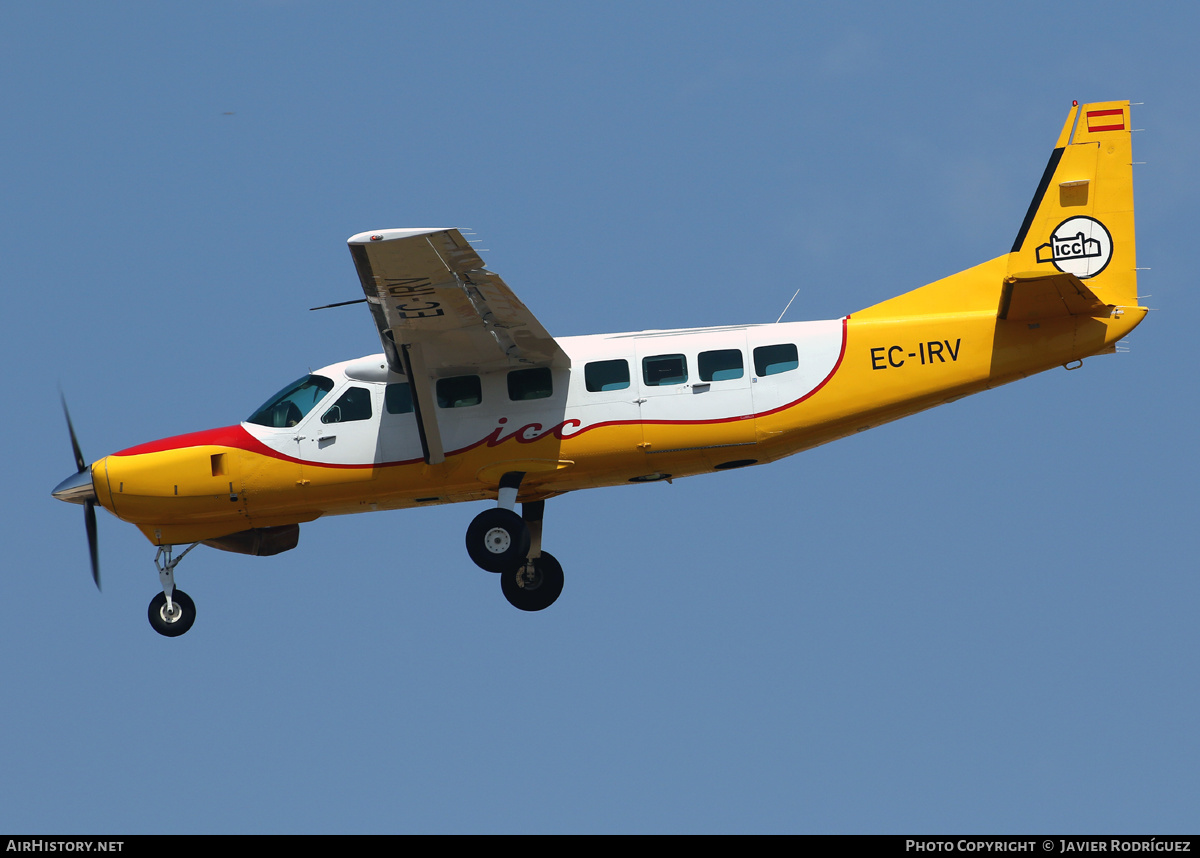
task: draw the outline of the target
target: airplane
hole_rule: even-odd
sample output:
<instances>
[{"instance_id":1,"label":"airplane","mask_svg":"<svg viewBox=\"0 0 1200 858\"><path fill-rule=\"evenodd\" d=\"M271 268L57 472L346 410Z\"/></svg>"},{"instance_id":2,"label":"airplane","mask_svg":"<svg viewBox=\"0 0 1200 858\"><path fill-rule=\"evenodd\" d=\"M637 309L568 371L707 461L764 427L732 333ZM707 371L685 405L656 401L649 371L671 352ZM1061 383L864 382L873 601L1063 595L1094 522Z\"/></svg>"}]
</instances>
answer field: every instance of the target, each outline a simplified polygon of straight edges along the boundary
<instances>
[{"instance_id":1,"label":"airplane","mask_svg":"<svg viewBox=\"0 0 1200 858\"><path fill-rule=\"evenodd\" d=\"M466 528L466 552L478 567L498 575L505 598L522 611L541 611L556 601L565 583L561 564L542 547L545 502L563 492L682 478L772 462L828 442L1058 366L1076 367L1087 357L1108 353L1144 319L1148 309L1138 305L1129 101L1073 104L1009 253L838 319L553 338L456 228L385 229L353 235L347 241L365 299L373 317L384 351L310 372L280 390L240 424L143 443L86 464L63 400L77 471L53 490L54 498L83 505L94 581L100 587L96 505L137 526L153 545L162 591L149 603L148 618L155 631L172 638L190 630L197 614L193 600L175 586L174 568L197 544L260 557L295 549L301 525L324 516L472 501L492 501Z\"/></svg>"}]
</instances>

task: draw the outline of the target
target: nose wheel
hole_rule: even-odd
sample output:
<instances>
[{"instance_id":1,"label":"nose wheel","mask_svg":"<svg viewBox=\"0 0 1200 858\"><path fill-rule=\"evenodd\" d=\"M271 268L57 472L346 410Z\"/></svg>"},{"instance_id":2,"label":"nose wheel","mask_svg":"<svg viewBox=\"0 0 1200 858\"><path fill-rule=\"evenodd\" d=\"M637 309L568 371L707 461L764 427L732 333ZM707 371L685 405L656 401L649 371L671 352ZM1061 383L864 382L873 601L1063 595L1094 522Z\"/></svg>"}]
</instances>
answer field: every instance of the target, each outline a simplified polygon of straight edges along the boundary
<instances>
[{"instance_id":1,"label":"nose wheel","mask_svg":"<svg viewBox=\"0 0 1200 858\"><path fill-rule=\"evenodd\" d=\"M159 634L170 637L180 636L190 629L196 618L196 609L193 601L185 592L175 589L169 606L165 593L159 593L151 600L148 611L149 623Z\"/></svg>"},{"instance_id":2,"label":"nose wheel","mask_svg":"<svg viewBox=\"0 0 1200 858\"><path fill-rule=\"evenodd\" d=\"M187 632L193 625L196 615L196 609L193 601L186 593L175 588L173 571L175 567L198 543L193 543L177 557L172 556L173 546L167 545L159 547L155 557L155 564L158 569L163 590L151 600L148 610L148 619L153 629L160 634L169 637L179 636Z\"/></svg>"}]
</instances>

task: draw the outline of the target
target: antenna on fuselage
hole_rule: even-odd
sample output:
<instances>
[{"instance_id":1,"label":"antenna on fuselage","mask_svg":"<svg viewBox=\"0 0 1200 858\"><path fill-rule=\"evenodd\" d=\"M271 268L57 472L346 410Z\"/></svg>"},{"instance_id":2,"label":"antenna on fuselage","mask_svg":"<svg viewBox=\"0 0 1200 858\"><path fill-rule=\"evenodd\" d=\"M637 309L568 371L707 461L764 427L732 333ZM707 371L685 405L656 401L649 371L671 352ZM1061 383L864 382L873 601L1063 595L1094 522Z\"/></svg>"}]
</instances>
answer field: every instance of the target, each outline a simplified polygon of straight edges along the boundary
<instances>
[{"instance_id":1,"label":"antenna on fuselage","mask_svg":"<svg viewBox=\"0 0 1200 858\"><path fill-rule=\"evenodd\" d=\"M778 318L777 317L776 323L779 323L790 307L799 293L800 289L798 288L783 310Z\"/></svg>"}]
</instances>

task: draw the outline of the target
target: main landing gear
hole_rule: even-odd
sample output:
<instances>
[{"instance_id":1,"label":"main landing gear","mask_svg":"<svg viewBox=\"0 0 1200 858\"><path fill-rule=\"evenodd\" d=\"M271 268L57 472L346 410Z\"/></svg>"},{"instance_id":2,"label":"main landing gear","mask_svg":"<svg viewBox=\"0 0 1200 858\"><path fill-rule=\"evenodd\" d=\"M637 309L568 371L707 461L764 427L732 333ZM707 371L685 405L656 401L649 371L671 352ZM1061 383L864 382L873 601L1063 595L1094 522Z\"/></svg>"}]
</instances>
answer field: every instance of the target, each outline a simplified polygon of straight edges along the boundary
<instances>
[{"instance_id":1,"label":"main landing gear","mask_svg":"<svg viewBox=\"0 0 1200 858\"><path fill-rule=\"evenodd\" d=\"M158 569L163 591L155 596L151 601L148 610L149 623L159 634L170 637L179 636L187 632L195 621L196 609L193 601L186 593L175 588L173 572L175 567L198 543L193 543L177 557L172 558L173 545L159 546L155 559L155 564Z\"/></svg>"},{"instance_id":2,"label":"main landing gear","mask_svg":"<svg viewBox=\"0 0 1200 858\"><path fill-rule=\"evenodd\" d=\"M545 501L523 503L521 516L514 511L519 485L525 474L515 472L506 474L501 480L497 507L480 513L472 522L466 533L466 547L471 559L483 569L500 575L502 593L513 606L526 611L540 611L553 604L562 591L564 580L562 567L552 555L541 550L542 524Z\"/></svg>"}]
</instances>

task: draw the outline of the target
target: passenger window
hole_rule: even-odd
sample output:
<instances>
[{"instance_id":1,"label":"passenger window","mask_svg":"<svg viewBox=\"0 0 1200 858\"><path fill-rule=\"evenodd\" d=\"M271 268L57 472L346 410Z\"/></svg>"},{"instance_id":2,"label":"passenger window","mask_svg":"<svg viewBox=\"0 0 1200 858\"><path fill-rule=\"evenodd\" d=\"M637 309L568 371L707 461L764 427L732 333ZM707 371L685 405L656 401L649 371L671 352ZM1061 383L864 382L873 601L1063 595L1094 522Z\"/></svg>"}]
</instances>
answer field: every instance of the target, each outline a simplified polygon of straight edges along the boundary
<instances>
[{"instance_id":1,"label":"passenger window","mask_svg":"<svg viewBox=\"0 0 1200 858\"><path fill-rule=\"evenodd\" d=\"M644 383L648 386L658 386L682 384L686 382L688 378L685 355L679 354L673 354L648 357L643 359L643 375Z\"/></svg>"},{"instance_id":2,"label":"passenger window","mask_svg":"<svg viewBox=\"0 0 1200 858\"><path fill-rule=\"evenodd\" d=\"M698 355L698 364L700 380L705 382L718 381L742 378L744 373L743 353L738 349L728 349L703 352Z\"/></svg>"},{"instance_id":3,"label":"passenger window","mask_svg":"<svg viewBox=\"0 0 1200 858\"><path fill-rule=\"evenodd\" d=\"M593 362L585 365L585 382L586 390L592 392L598 392L624 389L630 387L630 378L628 362L624 359Z\"/></svg>"},{"instance_id":4,"label":"passenger window","mask_svg":"<svg viewBox=\"0 0 1200 858\"><path fill-rule=\"evenodd\" d=\"M508 393L510 401L521 401L552 397L552 374L549 368L543 367L510 371L507 376Z\"/></svg>"},{"instance_id":5,"label":"passenger window","mask_svg":"<svg viewBox=\"0 0 1200 858\"><path fill-rule=\"evenodd\" d=\"M385 408L388 414L402 414L414 412L411 389L408 383L396 383L387 385L385 392Z\"/></svg>"},{"instance_id":6,"label":"passenger window","mask_svg":"<svg viewBox=\"0 0 1200 858\"><path fill-rule=\"evenodd\" d=\"M468 407L480 404L482 399L480 378L474 375L439 379L436 385L437 398L439 407L446 408Z\"/></svg>"},{"instance_id":7,"label":"passenger window","mask_svg":"<svg viewBox=\"0 0 1200 858\"><path fill-rule=\"evenodd\" d=\"M366 420L372 418L371 393L369 389L358 387L350 387L339 398L321 417L321 422L327 424Z\"/></svg>"},{"instance_id":8,"label":"passenger window","mask_svg":"<svg viewBox=\"0 0 1200 858\"><path fill-rule=\"evenodd\" d=\"M793 344L781 344L757 348L753 351L756 374L761 377L798 369L798 354L797 347Z\"/></svg>"}]
</instances>

